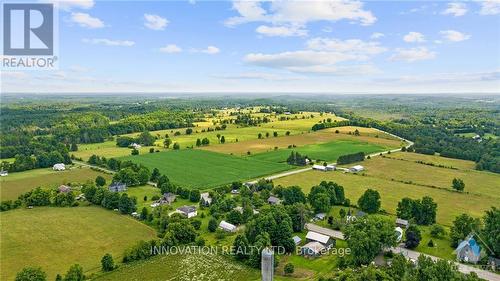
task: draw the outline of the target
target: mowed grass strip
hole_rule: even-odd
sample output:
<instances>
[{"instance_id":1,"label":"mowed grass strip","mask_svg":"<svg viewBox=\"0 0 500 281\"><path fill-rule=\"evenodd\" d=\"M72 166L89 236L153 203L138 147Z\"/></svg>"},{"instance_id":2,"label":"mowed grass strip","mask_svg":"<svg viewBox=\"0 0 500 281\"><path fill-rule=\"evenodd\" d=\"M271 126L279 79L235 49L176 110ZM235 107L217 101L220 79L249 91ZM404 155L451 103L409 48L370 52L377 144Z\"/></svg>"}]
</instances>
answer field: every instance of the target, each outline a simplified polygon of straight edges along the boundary
<instances>
[{"instance_id":1,"label":"mowed grass strip","mask_svg":"<svg viewBox=\"0 0 500 281\"><path fill-rule=\"evenodd\" d=\"M128 265L123 265L118 269L114 271L100 276L94 279L100 281L117 281L128 280L132 281L153 280L165 280L188 281L194 280L201 281L209 281L216 280L221 281L244 280L260 280L260 271L246 266L233 260L229 257L214 254L202 253L190 254L163 255L144 261L138 262Z\"/></svg>"},{"instance_id":2,"label":"mowed grass strip","mask_svg":"<svg viewBox=\"0 0 500 281\"><path fill-rule=\"evenodd\" d=\"M0 213L0 218L2 225L0 232L2 249L0 254L1 272L1 280L14 280L16 273L26 266L40 266L48 274L48 280L54 280L56 273L65 273L70 266L75 263L81 264L86 272L100 270L100 260L105 253L111 253L116 261L120 261L124 250L140 240L148 240L156 237L155 230L131 218L99 207L74 207L70 208L48 207L37 207L33 209L19 209Z\"/></svg>"},{"instance_id":3,"label":"mowed grass strip","mask_svg":"<svg viewBox=\"0 0 500 281\"><path fill-rule=\"evenodd\" d=\"M384 151L390 148L365 142L361 142L356 140L339 140L326 143L318 144L314 144L288 149L282 149L269 152L252 155L248 158L277 162L286 162L286 160L290 155L293 150L307 156L314 160L319 160L331 162L337 160L339 156L359 152L364 152L367 154Z\"/></svg>"},{"instance_id":4,"label":"mowed grass strip","mask_svg":"<svg viewBox=\"0 0 500 281\"><path fill-rule=\"evenodd\" d=\"M40 186L41 187L55 187L62 184L75 183L84 183L88 181L94 181L97 176L101 175L109 181L111 179L111 175L96 171L86 167L76 167L63 171L54 171L50 168L42 169L38 169L20 172L12 173L5 177L0 177L0 196L1 200L12 200L17 199L19 195Z\"/></svg>"},{"instance_id":5,"label":"mowed grass strip","mask_svg":"<svg viewBox=\"0 0 500 281\"><path fill-rule=\"evenodd\" d=\"M171 181L182 186L187 187L201 189L205 189L230 183L234 181L243 181L291 169L292 167L286 164L269 162L248 158L244 158L201 150L186 149L184 150L155 153L149 153L141 155L119 158L122 160L130 160L136 163L141 164L151 169L158 168L162 174L167 175Z\"/></svg>"}]
</instances>

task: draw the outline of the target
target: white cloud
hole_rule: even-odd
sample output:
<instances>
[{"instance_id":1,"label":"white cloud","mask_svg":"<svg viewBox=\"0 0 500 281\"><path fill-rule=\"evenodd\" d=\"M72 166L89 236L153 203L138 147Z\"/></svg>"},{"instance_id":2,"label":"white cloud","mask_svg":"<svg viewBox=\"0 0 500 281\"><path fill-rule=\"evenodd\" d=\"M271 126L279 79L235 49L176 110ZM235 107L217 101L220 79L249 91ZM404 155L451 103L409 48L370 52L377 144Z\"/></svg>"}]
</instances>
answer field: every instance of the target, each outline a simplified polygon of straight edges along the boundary
<instances>
[{"instance_id":1,"label":"white cloud","mask_svg":"<svg viewBox=\"0 0 500 281\"><path fill-rule=\"evenodd\" d=\"M434 73L430 75L416 75L395 77L393 78L380 79L380 81L392 82L415 83L461 83L479 81L500 81L500 71L491 71L487 72L468 72L446 73Z\"/></svg>"},{"instance_id":2,"label":"white cloud","mask_svg":"<svg viewBox=\"0 0 500 281\"><path fill-rule=\"evenodd\" d=\"M392 56L390 58L391 61L400 61L413 62L421 60L428 60L433 59L436 57L436 53L427 49L426 47L415 47L417 48L403 49L400 48L396 49L396 53Z\"/></svg>"},{"instance_id":3,"label":"white cloud","mask_svg":"<svg viewBox=\"0 0 500 281\"><path fill-rule=\"evenodd\" d=\"M296 76L285 76L262 72L247 72L245 73L233 74L213 75L213 77L221 79L234 80L260 80L279 81L301 80L304 77Z\"/></svg>"},{"instance_id":4,"label":"white cloud","mask_svg":"<svg viewBox=\"0 0 500 281\"><path fill-rule=\"evenodd\" d=\"M358 22L363 25L371 25L376 21L376 17L369 11L363 9L363 3L359 1L347 1L326 0L322 1L272 1L267 10L262 7L260 1L233 1L233 9L239 13L239 16L232 17L226 20L225 24L229 26L251 22L269 22L275 24L295 23L302 24L315 21L331 21L348 20L354 22Z\"/></svg>"},{"instance_id":5,"label":"white cloud","mask_svg":"<svg viewBox=\"0 0 500 281\"><path fill-rule=\"evenodd\" d=\"M480 1L481 5L481 10L480 10L479 14L484 15L495 15L500 14L500 0L482 0L484 1Z\"/></svg>"},{"instance_id":6,"label":"white cloud","mask_svg":"<svg viewBox=\"0 0 500 281\"><path fill-rule=\"evenodd\" d=\"M319 51L329 51L346 53L355 54L359 56L359 58L366 58L367 56L379 54L386 51L387 49L381 46L379 42L365 42L361 40L357 39L353 39L343 40L332 38L314 38L307 41L306 46L307 44L308 49Z\"/></svg>"},{"instance_id":7,"label":"white cloud","mask_svg":"<svg viewBox=\"0 0 500 281\"><path fill-rule=\"evenodd\" d=\"M215 54L219 53L220 51L220 49L214 46L208 46L207 48L199 51L200 52L212 55Z\"/></svg>"},{"instance_id":8,"label":"white cloud","mask_svg":"<svg viewBox=\"0 0 500 281\"><path fill-rule=\"evenodd\" d=\"M73 12L72 14L71 12L71 21L78 24L79 26L94 29L98 28L102 28L104 27L104 23L99 19L95 17L93 17L86 13L82 13L78 12L77 13Z\"/></svg>"},{"instance_id":9,"label":"white cloud","mask_svg":"<svg viewBox=\"0 0 500 281\"><path fill-rule=\"evenodd\" d=\"M267 36L271 37L272 36L286 37L297 36L307 36L308 31L302 28L304 27L296 25L286 26L272 26L260 25L256 30L257 33Z\"/></svg>"},{"instance_id":10,"label":"white cloud","mask_svg":"<svg viewBox=\"0 0 500 281\"><path fill-rule=\"evenodd\" d=\"M136 44L135 43L134 41L124 40L114 40L102 38L97 38L89 39L85 38L81 40L83 41L82 42L90 44L100 45L111 46L119 46L130 47Z\"/></svg>"},{"instance_id":11,"label":"white cloud","mask_svg":"<svg viewBox=\"0 0 500 281\"><path fill-rule=\"evenodd\" d=\"M2 71L1 74L2 78L7 78L20 80L24 80L28 78L29 78L29 76L26 72L18 71Z\"/></svg>"},{"instance_id":12,"label":"white cloud","mask_svg":"<svg viewBox=\"0 0 500 281\"><path fill-rule=\"evenodd\" d=\"M468 10L467 7L468 6L464 3L454 2L450 3L448 3L447 9L442 12L443 15L452 15L456 17L462 16L466 14Z\"/></svg>"},{"instance_id":13,"label":"white cloud","mask_svg":"<svg viewBox=\"0 0 500 281\"><path fill-rule=\"evenodd\" d=\"M181 48L174 44L169 44L164 47L160 48L160 52L169 53L177 53L182 52L182 48Z\"/></svg>"},{"instance_id":14,"label":"white cloud","mask_svg":"<svg viewBox=\"0 0 500 281\"><path fill-rule=\"evenodd\" d=\"M377 39L381 38L385 36L384 34L379 32L377 32L373 33L370 37L372 39Z\"/></svg>"},{"instance_id":15,"label":"white cloud","mask_svg":"<svg viewBox=\"0 0 500 281\"><path fill-rule=\"evenodd\" d=\"M443 31L440 31L440 33L445 39L449 41L456 42L464 41L470 39L471 36L454 30L447 30Z\"/></svg>"},{"instance_id":16,"label":"white cloud","mask_svg":"<svg viewBox=\"0 0 500 281\"><path fill-rule=\"evenodd\" d=\"M169 21L165 18L162 17L158 15L148 14L144 14L144 18L145 20L144 25L148 28L154 30L164 30L167 25L168 25Z\"/></svg>"},{"instance_id":17,"label":"white cloud","mask_svg":"<svg viewBox=\"0 0 500 281\"><path fill-rule=\"evenodd\" d=\"M406 42L412 43L417 42L425 42L425 39L423 34L418 32L410 32L404 36L403 39Z\"/></svg>"}]
</instances>

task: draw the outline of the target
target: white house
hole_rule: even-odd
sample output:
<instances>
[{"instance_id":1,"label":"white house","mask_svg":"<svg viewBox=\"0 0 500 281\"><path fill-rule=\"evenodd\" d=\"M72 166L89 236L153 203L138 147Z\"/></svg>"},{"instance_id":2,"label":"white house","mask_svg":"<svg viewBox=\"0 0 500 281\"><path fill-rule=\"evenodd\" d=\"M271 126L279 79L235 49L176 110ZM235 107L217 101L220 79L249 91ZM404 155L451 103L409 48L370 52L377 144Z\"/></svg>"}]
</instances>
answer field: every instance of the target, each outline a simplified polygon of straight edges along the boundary
<instances>
[{"instance_id":1,"label":"white house","mask_svg":"<svg viewBox=\"0 0 500 281\"><path fill-rule=\"evenodd\" d=\"M58 163L53 165L53 170L57 171L61 171L65 170L65 164L63 163Z\"/></svg>"},{"instance_id":2,"label":"white house","mask_svg":"<svg viewBox=\"0 0 500 281\"><path fill-rule=\"evenodd\" d=\"M323 171L327 171L327 168L325 166L321 165L313 165L312 169L314 170Z\"/></svg>"},{"instance_id":3,"label":"white house","mask_svg":"<svg viewBox=\"0 0 500 281\"><path fill-rule=\"evenodd\" d=\"M183 206L178 208L177 207L177 212L187 217L187 218L191 218L197 216L197 211L195 206Z\"/></svg>"},{"instance_id":4,"label":"white house","mask_svg":"<svg viewBox=\"0 0 500 281\"><path fill-rule=\"evenodd\" d=\"M233 232L236 231L236 226L223 220L223 221L220 222L219 227L220 228L225 231L229 232Z\"/></svg>"},{"instance_id":5,"label":"white house","mask_svg":"<svg viewBox=\"0 0 500 281\"><path fill-rule=\"evenodd\" d=\"M350 172L359 172L364 170L364 167L360 165L356 165L350 168L349 169Z\"/></svg>"},{"instance_id":6,"label":"white house","mask_svg":"<svg viewBox=\"0 0 500 281\"><path fill-rule=\"evenodd\" d=\"M201 197L200 201L202 205L207 206L208 206L212 203L212 199L209 194L208 192L204 192L206 193L201 193Z\"/></svg>"}]
</instances>

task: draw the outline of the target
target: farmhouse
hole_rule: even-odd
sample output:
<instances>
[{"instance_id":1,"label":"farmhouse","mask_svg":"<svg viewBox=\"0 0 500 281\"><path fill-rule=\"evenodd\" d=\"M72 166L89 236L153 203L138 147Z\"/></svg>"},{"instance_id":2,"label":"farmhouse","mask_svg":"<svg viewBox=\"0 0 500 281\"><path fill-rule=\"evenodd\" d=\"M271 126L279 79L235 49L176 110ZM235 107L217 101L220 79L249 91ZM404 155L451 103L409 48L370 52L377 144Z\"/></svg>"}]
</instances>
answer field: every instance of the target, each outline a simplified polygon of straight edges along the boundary
<instances>
[{"instance_id":1,"label":"farmhouse","mask_svg":"<svg viewBox=\"0 0 500 281\"><path fill-rule=\"evenodd\" d=\"M62 185L58 187L58 191L61 193L66 193L71 191L71 187L64 185Z\"/></svg>"},{"instance_id":2,"label":"farmhouse","mask_svg":"<svg viewBox=\"0 0 500 281\"><path fill-rule=\"evenodd\" d=\"M360 165L356 165L350 168L349 169L350 172L359 172L364 170L364 167Z\"/></svg>"},{"instance_id":3,"label":"farmhouse","mask_svg":"<svg viewBox=\"0 0 500 281\"><path fill-rule=\"evenodd\" d=\"M312 169L314 170L323 171L327 171L327 168L325 166L321 165L313 165Z\"/></svg>"},{"instance_id":4,"label":"farmhouse","mask_svg":"<svg viewBox=\"0 0 500 281\"><path fill-rule=\"evenodd\" d=\"M408 220L404 220L404 219L397 218L395 222L396 226L399 227L406 229L409 227L409 223Z\"/></svg>"},{"instance_id":5,"label":"farmhouse","mask_svg":"<svg viewBox=\"0 0 500 281\"><path fill-rule=\"evenodd\" d=\"M459 244L455 251L456 252L457 260L470 263L474 263L475 264L480 260L481 248L471 234L468 237Z\"/></svg>"},{"instance_id":6,"label":"farmhouse","mask_svg":"<svg viewBox=\"0 0 500 281\"><path fill-rule=\"evenodd\" d=\"M166 193L164 193L161 199L156 202L160 204L160 205L165 204L169 204L169 205L175 201L176 197L177 196L173 193L169 192Z\"/></svg>"},{"instance_id":7,"label":"farmhouse","mask_svg":"<svg viewBox=\"0 0 500 281\"><path fill-rule=\"evenodd\" d=\"M321 243L312 241L314 242L310 242L301 247L301 254L308 257L316 257L321 255L326 249Z\"/></svg>"},{"instance_id":8,"label":"farmhouse","mask_svg":"<svg viewBox=\"0 0 500 281\"><path fill-rule=\"evenodd\" d=\"M183 206L176 209L177 212L189 218L197 216L196 206Z\"/></svg>"},{"instance_id":9,"label":"farmhouse","mask_svg":"<svg viewBox=\"0 0 500 281\"><path fill-rule=\"evenodd\" d=\"M3 176L1 177L6 176L8 175L8 171L6 171L2 170L1 172L0 170L0 176Z\"/></svg>"},{"instance_id":10,"label":"farmhouse","mask_svg":"<svg viewBox=\"0 0 500 281\"><path fill-rule=\"evenodd\" d=\"M299 245L301 243L302 239L298 236L294 236L293 238L292 236L293 242L294 240L295 245Z\"/></svg>"},{"instance_id":11,"label":"farmhouse","mask_svg":"<svg viewBox=\"0 0 500 281\"><path fill-rule=\"evenodd\" d=\"M64 171L65 169L65 164L63 163L58 163L53 165L53 170L58 171Z\"/></svg>"},{"instance_id":12,"label":"farmhouse","mask_svg":"<svg viewBox=\"0 0 500 281\"><path fill-rule=\"evenodd\" d=\"M280 203L281 201L280 199L274 196L270 196L267 201L268 201L268 203L272 205L276 205Z\"/></svg>"},{"instance_id":13,"label":"farmhouse","mask_svg":"<svg viewBox=\"0 0 500 281\"><path fill-rule=\"evenodd\" d=\"M233 232L236 231L236 226L223 220L223 221L220 222L219 227L220 228L225 231L229 232Z\"/></svg>"},{"instance_id":14,"label":"farmhouse","mask_svg":"<svg viewBox=\"0 0 500 281\"><path fill-rule=\"evenodd\" d=\"M309 231L306 236L306 240L309 242L318 242L322 244L326 249L330 249L335 244L335 240L330 237L329 236L318 233L317 232Z\"/></svg>"},{"instance_id":15,"label":"farmhouse","mask_svg":"<svg viewBox=\"0 0 500 281\"><path fill-rule=\"evenodd\" d=\"M212 202L212 198L210 196L208 192L204 192L206 193L201 193L201 197L200 202L203 206L209 206Z\"/></svg>"},{"instance_id":16,"label":"farmhouse","mask_svg":"<svg viewBox=\"0 0 500 281\"><path fill-rule=\"evenodd\" d=\"M126 184L119 182L113 182L108 188L109 191L113 192L117 192L126 191L127 189Z\"/></svg>"}]
</instances>

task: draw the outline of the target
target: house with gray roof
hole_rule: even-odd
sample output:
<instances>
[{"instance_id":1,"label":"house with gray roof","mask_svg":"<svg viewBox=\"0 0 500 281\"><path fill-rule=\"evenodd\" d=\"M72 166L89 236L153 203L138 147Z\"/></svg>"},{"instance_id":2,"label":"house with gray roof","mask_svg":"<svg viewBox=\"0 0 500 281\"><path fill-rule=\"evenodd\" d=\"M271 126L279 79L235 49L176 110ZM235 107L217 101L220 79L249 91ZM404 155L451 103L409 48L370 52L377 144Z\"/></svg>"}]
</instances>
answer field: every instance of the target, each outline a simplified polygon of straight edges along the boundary
<instances>
[{"instance_id":1,"label":"house with gray roof","mask_svg":"<svg viewBox=\"0 0 500 281\"><path fill-rule=\"evenodd\" d=\"M459 244L455 251L456 253L457 260L464 262L470 263L474 263L475 264L480 260L481 248L474 238L473 239L473 235L469 235L468 237Z\"/></svg>"},{"instance_id":2,"label":"house with gray roof","mask_svg":"<svg viewBox=\"0 0 500 281\"><path fill-rule=\"evenodd\" d=\"M127 189L127 188L126 184L119 182L113 182L108 188L109 191L112 192L117 192L126 191Z\"/></svg>"},{"instance_id":3,"label":"house with gray roof","mask_svg":"<svg viewBox=\"0 0 500 281\"><path fill-rule=\"evenodd\" d=\"M181 214L189 218L197 216L196 206L183 206L178 208L177 207L176 211Z\"/></svg>"}]
</instances>

